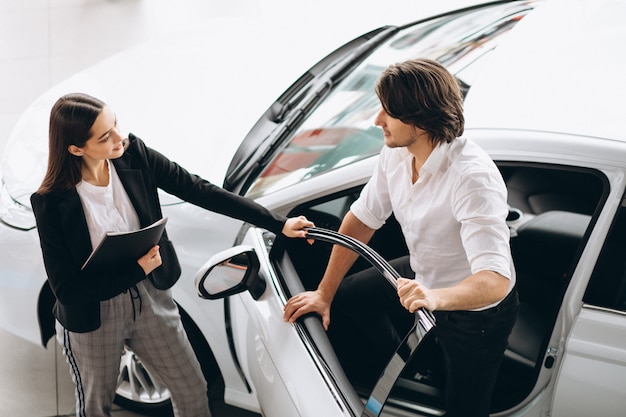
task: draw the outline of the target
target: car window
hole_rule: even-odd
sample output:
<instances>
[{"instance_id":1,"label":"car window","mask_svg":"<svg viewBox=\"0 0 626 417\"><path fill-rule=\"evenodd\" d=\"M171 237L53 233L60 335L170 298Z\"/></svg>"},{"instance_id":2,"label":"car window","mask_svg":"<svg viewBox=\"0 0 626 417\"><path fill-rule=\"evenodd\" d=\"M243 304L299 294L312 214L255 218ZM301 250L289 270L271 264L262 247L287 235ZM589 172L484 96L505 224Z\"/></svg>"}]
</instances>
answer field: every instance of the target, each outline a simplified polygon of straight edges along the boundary
<instances>
[{"instance_id":1,"label":"car window","mask_svg":"<svg viewBox=\"0 0 626 417\"><path fill-rule=\"evenodd\" d=\"M374 119L381 107L373 89L381 73L389 64L417 57L425 57L438 60L457 76L463 91L467 93L481 64L501 39L531 8L527 3L494 6L461 15L446 16L412 26L400 32L371 55L335 87L327 97L303 122L295 131L286 145L265 168L247 191L246 196L255 198L320 174L377 154L383 145L383 137L380 129L374 126Z\"/></svg>"},{"instance_id":2,"label":"car window","mask_svg":"<svg viewBox=\"0 0 626 417\"><path fill-rule=\"evenodd\" d=\"M583 302L596 306L621 311L626 311L626 196L625 196L612 224L609 234L596 263L591 279L583 299Z\"/></svg>"}]
</instances>

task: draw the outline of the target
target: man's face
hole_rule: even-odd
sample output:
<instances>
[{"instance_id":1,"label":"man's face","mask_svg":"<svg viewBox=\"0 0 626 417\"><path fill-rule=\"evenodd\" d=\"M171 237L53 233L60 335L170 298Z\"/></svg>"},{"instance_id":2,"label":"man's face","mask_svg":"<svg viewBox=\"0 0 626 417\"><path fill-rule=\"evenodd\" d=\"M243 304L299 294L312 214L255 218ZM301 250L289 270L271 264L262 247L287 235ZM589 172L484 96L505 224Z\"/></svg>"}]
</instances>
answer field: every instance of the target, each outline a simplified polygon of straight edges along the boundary
<instances>
[{"instance_id":1,"label":"man's face","mask_svg":"<svg viewBox=\"0 0 626 417\"><path fill-rule=\"evenodd\" d=\"M392 148L399 147L408 147L412 145L417 141L418 137L422 136L426 132L412 125L407 124L398 119L391 116L383 109L381 109L376 118L374 124L382 129L384 136L385 145Z\"/></svg>"}]
</instances>

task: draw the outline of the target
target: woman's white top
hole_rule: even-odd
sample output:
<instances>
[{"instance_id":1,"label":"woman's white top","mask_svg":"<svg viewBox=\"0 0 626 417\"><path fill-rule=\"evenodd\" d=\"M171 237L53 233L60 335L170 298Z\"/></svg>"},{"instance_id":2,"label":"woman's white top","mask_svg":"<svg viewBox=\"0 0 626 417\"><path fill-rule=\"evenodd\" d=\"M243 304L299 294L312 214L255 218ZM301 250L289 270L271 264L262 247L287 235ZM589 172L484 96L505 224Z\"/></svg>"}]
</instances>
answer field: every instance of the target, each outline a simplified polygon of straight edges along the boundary
<instances>
[{"instance_id":1,"label":"woman's white top","mask_svg":"<svg viewBox=\"0 0 626 417\"><path fill-rule=\"evenodd\" d=\"M107 160L107 164L109 171L109 183L105 186L96 186L82 180L76 187L83 207L93 249L99 244L107 232L126 232L140 229L140 222L133 205L116 172L114 165Z\"/></svg>"}]
</instances>

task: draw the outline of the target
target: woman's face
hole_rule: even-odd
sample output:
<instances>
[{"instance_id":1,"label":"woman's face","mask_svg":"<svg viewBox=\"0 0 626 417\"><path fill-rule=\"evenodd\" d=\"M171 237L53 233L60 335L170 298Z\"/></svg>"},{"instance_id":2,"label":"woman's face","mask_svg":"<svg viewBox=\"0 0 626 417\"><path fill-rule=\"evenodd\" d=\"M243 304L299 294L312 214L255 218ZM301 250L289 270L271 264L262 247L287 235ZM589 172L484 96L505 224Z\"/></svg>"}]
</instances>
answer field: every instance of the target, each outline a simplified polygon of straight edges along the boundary
<instances>
[{"instance_id":1,"label":"woman's face","mask_svg":"<svg viewBox=\"0 0 626 417\"><path fill-rule=\"evenodd\" d=\"M91 128L91 135L83 147L78 148L82 153L82 157L87 161L91 160L96 161L118 158L124 154L123 138L118 129L116 116L110 107L105 106L99 114Z\"/></svg>"}]
</instances>

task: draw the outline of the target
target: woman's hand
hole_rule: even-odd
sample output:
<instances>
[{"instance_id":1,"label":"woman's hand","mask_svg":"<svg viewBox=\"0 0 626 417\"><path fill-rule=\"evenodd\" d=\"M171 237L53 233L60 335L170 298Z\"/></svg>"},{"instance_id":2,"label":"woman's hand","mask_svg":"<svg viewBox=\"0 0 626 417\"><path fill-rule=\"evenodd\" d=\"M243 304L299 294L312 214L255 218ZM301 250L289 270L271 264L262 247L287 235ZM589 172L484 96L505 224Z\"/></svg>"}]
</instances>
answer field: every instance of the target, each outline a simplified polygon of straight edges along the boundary
<instances>
[{"instance_id":1,"label":"woman's hand","mask_svg":"<svg viewBox=\"0 0 626 417\"><path fill-rule=\"evenodd\" d=\"M290 218L286 221L283 227L282 232L285 236L292 238L306 238L306 228L314 227L314 223L310 221L303 216L299 216Z\"/></svg>"},{"instance_id":2,"label":"woman's hand","mask_svg":"<svg viewBox=\"0 0 626 417\"><path fill-rule=\"evenodd\" d=\"M151 273L151 272L162 264L162 261L158 245L156 245L151 248L147 254L138 259L137 263L141 266L144 271L146 276Z\"/></svg>"}]
</instances>

